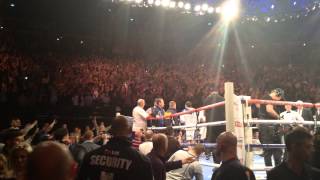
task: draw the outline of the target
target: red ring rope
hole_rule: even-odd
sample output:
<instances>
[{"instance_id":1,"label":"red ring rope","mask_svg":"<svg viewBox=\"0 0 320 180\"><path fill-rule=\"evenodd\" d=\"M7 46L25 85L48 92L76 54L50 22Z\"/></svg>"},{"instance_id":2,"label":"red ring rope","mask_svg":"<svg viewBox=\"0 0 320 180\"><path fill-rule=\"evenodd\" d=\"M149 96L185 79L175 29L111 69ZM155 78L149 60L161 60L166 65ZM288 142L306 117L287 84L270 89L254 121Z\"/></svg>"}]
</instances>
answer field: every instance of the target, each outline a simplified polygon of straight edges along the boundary
<instances>
[{"instance_id":1,"label":"red ring rope","mask_svg":"<svg viewBox=\"0 0 320 180\"><path fill-rule=\"evenodd\" d=\"M220 102L213 104L205 106L195 109L187 111L185 111L173 114L167 116L153 117L148 117L147 120L157 120L169 118L175 117L186 114L190 114L195 112L199 112L203 110L213 109L213 108L225 105L225 102L223 101L224 102Z\"/></svg>"},{"instance_id":2,"label":"red ring rope","mask_svg":"<svg viewBox=\"0 0 320 180\"><path fill-rule=\"evenodd\" d=\"M255 99L251 99L247 101L249 102L247 103L252 104L262 104L279 105L288 105L299 106L308 107L310 108L316 106L320 107L320 104L316 105L318 104L307 103L303 103L287 101L281 101L267 100Z\"/></svg>"},{"instance_id":3,"label":"red ring rope","mask_svg":"<svg viewBox=\"0 0 320 180\"><path fill-rule=\"evenodd\" d=\"M253 99L249 99L248 102L248 104L261 104L280 105L287 105L298 106L302 106L308 108L317 107L315 108L320 108L320 103L313 104L311 103L303 103L287 101L279 101L269 100ZM155 120L166 119L175 117L180 116L186 114L190 114L195 112L199 112L203 110L213 109L213 108L225 105L225 104L224 100L223 102L220 102L213 104L205 106L191 110L177 113L165 116L155 117L148 117L147 120Z\"/></svg>"}]
</instances>

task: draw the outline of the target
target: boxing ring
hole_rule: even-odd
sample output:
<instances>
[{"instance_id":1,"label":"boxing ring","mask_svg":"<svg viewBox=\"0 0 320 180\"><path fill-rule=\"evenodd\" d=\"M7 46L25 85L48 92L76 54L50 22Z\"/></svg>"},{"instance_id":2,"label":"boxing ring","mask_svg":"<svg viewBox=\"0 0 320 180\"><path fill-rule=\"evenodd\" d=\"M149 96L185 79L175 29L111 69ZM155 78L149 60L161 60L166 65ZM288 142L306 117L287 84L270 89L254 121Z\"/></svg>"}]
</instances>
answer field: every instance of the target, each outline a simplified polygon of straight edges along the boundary
<instances>
[{"instance_id":1,"label":"boxing ring","mask_svg":"<svg viewBox=\"0 0 320 180\"><path fill-rule=\"evenodd\" d=\"M252 125L266 124L279 125L314 125L315 129L320 122L314 121L304 121L300 122L294 121L282 120L252 119L251 112L251 104L267 104L279 106L287 105L298 106L302 106L306 108L320 107L320 104L304 103L285 101L276 101L270 100L252 99L248 96L236 96L234 93L233 83L227 82L225 85L225 101L194 109L190 111L186 111L162 117L147 118L150 120L168 119L180 116L182 115L196 113L202 111L213 109L218 107L225 106L225 115L226 119L224 120L212 122L200 123L190 126L182 125L184 126L173 126L172 129L183 129L193 127L197 128L204 127L225 125L227 131L233 132L237 136L238 142L237 150L239 160L245 165L254 171L257 179L266 179L266 171L272 169L273 167L264 166L264 161L262 157L253 153L254 149L259 148L279 148L284 149L286 144L253 144L253 131L254 127ZM212 159L207 160L203 157L200 157L199 162L203 166L205 179L210 179L212 174L212 169L219 167L221 164L215 164ZM202 143L206 147L214 148L217 145L213 143ZM167 127L150 127L151 130L163 130ZM181 144L187 147L193 144Z\"/></svg>"}]
</instances>

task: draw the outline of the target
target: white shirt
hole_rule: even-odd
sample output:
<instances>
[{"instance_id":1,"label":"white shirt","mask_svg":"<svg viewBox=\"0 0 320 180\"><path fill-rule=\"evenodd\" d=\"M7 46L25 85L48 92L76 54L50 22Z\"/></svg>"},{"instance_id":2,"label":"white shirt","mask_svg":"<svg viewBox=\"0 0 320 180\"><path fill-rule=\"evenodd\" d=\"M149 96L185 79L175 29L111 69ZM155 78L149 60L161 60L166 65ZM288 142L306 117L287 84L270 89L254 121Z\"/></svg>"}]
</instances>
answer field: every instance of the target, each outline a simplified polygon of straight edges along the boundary
<instances>
[{"instance_id":1,"label":"white shirt","mask_svg":"<svg viewBox=\"0 0 320 180\"><path fill-rule=\"evenodd\" d=\"M285 111L280 114L280 118L284 120L290 121L303 122L304 120L303 118L298 112L294 111L290 110L292 111L287 112L289 111Z\"/></svg>"},{"instance_id":2,"label":"white shirt","mask_svg":"<svg viewBox=\"0 0 320 180\"><path fill-rule=\"evenodd\" d=\"M187 126L192 125L196 125L197 123L197 118L196 113L192 113L190 114L185 114L180 116L180 121L183 123ZM190 108L183 110L183 112L195 109L193 108Z\"/></svg>"},{"instance_id":3,"label":"white shirt","mask_svg":"<svg viewBox=\"0 0 320 180\"><path fill-rule=\"evenodd\" d=\"M195 161L192 163L188 164L184 164L181 168L173 170L170 171L166 173L166 180L182 180L180 179L187 180L193 180L191 179L199 180L203 180L203 177L202 168L199 162L200 161ZM181 160L185 159L189 157L195 157L188 152L183 150L179 150L173 154L169 159L168 162L173 161Z\"/></svg>"},{"instance_id":4,"label":"white shirt","mask_svg":"<svg viewBox=\"0 0 320 180\"><path fill-rule=\"evenodd\" d=\"M149 115L144 109L139 106L137 106L133 109L132 113L133 119L133 125L132 130L135 131L139 131L140 129L144 129L144 131L147 127L147 123L146 119Z\"/></svg>"},{"instance_id":5,"label":"white shirt","mask_svg":"<svg viewBox=\"0 0 320 180\"><path fill-rule=\"evenodd\" d=\"M203 140L206 138L207 131L207 127L200 127L199 130L200 128L200 132L201 136L200 139ZM204 123L206 122L206 118L204 112L205 111L200 111L199 114L199 122L197 123Z\"/></svg>"},{"instance_id":6,"label":"white shirt","mask_svg":"<svg viewBox=\"0 0 320 180\"><path fill-rule=\"evenodd\" d=\"M139 145L139 150L142 154L146 155L151 152L151 151L153 148L153 143L150 141L145 141L147 142L143 142L143 143Z\"/></svg>"}]
</instances>

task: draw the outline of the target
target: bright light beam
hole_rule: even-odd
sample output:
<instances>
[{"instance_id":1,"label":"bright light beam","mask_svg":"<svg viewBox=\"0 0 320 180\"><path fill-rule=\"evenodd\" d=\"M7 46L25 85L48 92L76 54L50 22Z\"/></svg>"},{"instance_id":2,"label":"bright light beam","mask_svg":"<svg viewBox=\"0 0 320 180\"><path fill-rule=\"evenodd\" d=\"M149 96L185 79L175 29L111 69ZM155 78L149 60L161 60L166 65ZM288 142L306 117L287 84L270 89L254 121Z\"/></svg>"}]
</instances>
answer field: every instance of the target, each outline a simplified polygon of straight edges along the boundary
<instances>
[{"instance_id":1,"label":"bright light beam","mask_svg":"<svg viewBox=\"0 0 320 180\"><path fill-rule=\"evenodd\" d=\"M225 2L222 6L222 18L224 22L229 22L236 19L238 17L239 13L239 0L229 0Z\"/></svg>"}]
</instances>

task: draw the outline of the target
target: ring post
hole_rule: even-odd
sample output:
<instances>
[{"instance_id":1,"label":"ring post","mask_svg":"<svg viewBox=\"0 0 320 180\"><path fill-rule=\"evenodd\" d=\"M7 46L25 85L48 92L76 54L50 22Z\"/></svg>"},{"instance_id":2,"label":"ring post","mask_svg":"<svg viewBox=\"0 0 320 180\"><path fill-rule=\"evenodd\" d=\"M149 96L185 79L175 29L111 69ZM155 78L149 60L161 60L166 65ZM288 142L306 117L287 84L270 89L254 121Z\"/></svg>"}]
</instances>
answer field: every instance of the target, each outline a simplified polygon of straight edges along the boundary
<instances>
[{"instance_id":1,"label":"ring post","mask_svg":"<svg viewBox=\"0 0 320 180\"><path fill-rule=\"evenodd\" d=\"M234 133L235 133L235 129L234 112L233 104L234 100L234 86L232 82L226 82L225 85L225 108L226 126L226 131L228 131Z\"/></svg>"},{"instance_id":2,"label":"ring post","mask_svg":"<svg viewBox=\"0 0 320 180\"><path fill-rule=\"evenodd\" d=\"M237 155L241 163L245 164L245 151L244 136L243 111L240 97L236 96L234 93L234 86L232 82L226 82L225 85L225 103L226 131L228 131L234 133L237 138Z\"/></svg>"},{"instance_id":3,"label":"ring post","mask_svg":"<svg viewBox=\"0 0 320 180\"><path fill-rule=\"evenodd\" d=\"M251 126L248 122L249 119L252 119L252 115L251 106L249 106L248 101L251 97L249 96L240 96L242 104L243 112L244 133L244 143L247 144L253 144L253 130ZM244 165L250 168L254 167L253 166L253 154L251 146L244 150L246 150L245 155L245 163Z\"/></svg>"}]
</instances>

